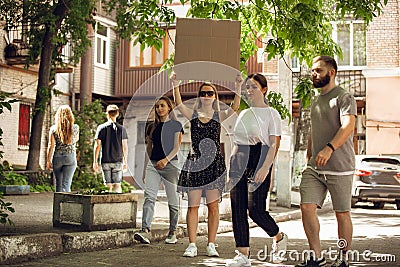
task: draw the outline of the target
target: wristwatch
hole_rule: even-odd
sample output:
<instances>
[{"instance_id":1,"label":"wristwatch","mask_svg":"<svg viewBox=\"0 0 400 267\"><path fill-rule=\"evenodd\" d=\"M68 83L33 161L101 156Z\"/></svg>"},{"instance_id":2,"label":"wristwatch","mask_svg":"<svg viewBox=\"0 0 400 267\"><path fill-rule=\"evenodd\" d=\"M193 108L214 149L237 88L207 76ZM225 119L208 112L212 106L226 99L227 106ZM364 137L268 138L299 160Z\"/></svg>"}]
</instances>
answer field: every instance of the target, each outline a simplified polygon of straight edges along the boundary
<instances>
[{"instance_id":1,"label":"wristwatch","mask_svg":"<svg viewBox=\"0 0 400 267\"><path fill-rule=\"evenodd\" d=\"M336 151L335 150L334 146L329 142L326 144L331 150L332 148L332 152Z\"/></svg>"}]
</instances>

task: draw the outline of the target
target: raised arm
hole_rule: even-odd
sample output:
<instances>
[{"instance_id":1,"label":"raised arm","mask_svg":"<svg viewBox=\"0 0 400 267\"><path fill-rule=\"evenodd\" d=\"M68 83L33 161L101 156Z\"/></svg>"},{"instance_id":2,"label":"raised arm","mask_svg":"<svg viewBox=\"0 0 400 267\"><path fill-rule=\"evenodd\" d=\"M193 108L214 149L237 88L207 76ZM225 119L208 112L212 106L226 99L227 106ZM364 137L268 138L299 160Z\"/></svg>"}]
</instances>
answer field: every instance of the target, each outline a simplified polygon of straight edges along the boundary
<instances>
[{"instance_id":1,"label":"raised arm","mask_svg":"<svg viewBox=\"0 0 400 267\"><path fill-rule=\"evenodd\" d=\"M179 86L179 82L176 78L176 73L173 72L170 78L172 82L174 88L173 93L175 103L178 109L182 114L185 117L190 120L192 117L193 113L193 109L190 108L183 104L181 97Z\"/></svg>"},{"instance_id":2,"label":"raised arm","mask_svg":"<svg viewBox=\"0 0 400 267\"><path fill-rule=\"evenodd\" d=\"M238 73L236 77L235 84L235 96L230 108L227 109L221 112L221 121L222 121L228 118L234 113L238 111L240 105L241 95L241 88L243 81L242 74L240 73Z\"/></svg>"}]
</instances>

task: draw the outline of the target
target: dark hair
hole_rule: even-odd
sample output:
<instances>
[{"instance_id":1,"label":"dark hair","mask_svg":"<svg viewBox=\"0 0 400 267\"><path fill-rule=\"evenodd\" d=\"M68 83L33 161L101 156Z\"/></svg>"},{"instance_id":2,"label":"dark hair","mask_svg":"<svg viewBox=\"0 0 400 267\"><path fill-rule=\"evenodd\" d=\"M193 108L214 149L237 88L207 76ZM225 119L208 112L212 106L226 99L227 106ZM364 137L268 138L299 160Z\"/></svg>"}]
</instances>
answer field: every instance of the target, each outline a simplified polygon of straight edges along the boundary
<instances>
[{"instance_id":1,"label":"dark hair","mask_svg":"<svg viewBox=\"0 0 400 267\"><path fill-rule=\"evenodd\" d=\"M253 74L249 74L247 77L245 82L250 79L252 79L256 81L260 84L262 88L268 87L267 78L266 80L265 76L259 73L255 73Z\"/></svg>"},{"instance_id":2,"label":"dark hair","mask_svg":"<svg viewBox=\"0 0 400 267\"><path fill-rule=\"evenodd\" d=\"M246 84L247 81L252 79L258 82L262 88L268 88L268 84L267 80L264 75L263 75L259 73L255 73L253 74L249 74L245 80L243 84ZM268 90L264 93L264 101L268 106L269 104L269 103L266 97L265 97L268 91Z\"/></svg>"},{"instance_id":3,"label":"dark hair","mask_svg":"<svg viewBox=\"0 0 400 267\"><path fill-rule=\"evenodd\" d=\"M175 109L175 105L174 103L169 97L165 96L162 96L157 99L156 99L155 103L153 107L155 112L155 123L158 124L162 121L161 120L159 116L156 111L156 105L158 101L163 100L166 102L169 108L169 112L170 119L172 119L176 120L176 117L173 111L174 107Z\"/></svg>"},{"instance_id":4,"label":"dark hair","mask_svg":"<svg viewBox=\"0 0 400 267\"><path fill-rule=\"evenodd\" d=\"M313 59L312 63L315 63L319 61L322 61L327 65L333 68L334 68L336 74L338 69L336 61L333 57L324 55L322 56L318 56Z\"/></svg>"},{"instance_id":5,"label":"dark hair","mask_svg":"<svg viewBox=\"0 0 400 267\"><path fill-rule=\"evenodd\" d=\"M153 107L154 113L154 121L152 122L148 122L148 124L146 128L146 133L145 133L148 138L152 139L152 136L155 129L161 121L160 117L156 111L156 105L158 101L162 100L166 102L169 108L169 115L170 119L175 120L177 120L174 112L173 111L174 107L175 109L175 105L174 103L169 97L165 96L160 96L162 97L157 98Z\"/></svg>"}]
</instances>

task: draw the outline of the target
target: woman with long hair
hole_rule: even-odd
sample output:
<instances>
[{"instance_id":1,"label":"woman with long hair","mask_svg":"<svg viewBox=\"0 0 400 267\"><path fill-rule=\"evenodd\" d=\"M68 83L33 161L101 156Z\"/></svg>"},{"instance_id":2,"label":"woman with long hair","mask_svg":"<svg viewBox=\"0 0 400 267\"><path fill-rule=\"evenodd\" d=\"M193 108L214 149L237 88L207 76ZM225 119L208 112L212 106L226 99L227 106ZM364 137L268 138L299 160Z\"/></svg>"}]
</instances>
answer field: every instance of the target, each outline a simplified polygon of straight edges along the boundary
<instances>
[{"instance_id":1,"label":"woman with long hair","mask_svg":"<svg viewBox=\"0 0 400 267\"><path fill-rule=\"evenodd\" d=\"M215 241L219 223L219 202L225 183L226 168L224 159L221 152L220 145L221 121L229 117L238 109L240 102L240 95L236 93L232 108L222 111L220 110L218 95L216 88L213 84L205 82L201 84L198 90L196 102L193 108L189 107L182 102L179 86L179 81L176 80L176 75L174 72L171 76L174 88L174 96L177 107L184 117L190 120L191 142L191 150L183 166L178 184L182 189L188 193L188 209L186 218L189 238L189 245L182 256L189 257L193 257L197 256L196 236L198 224L198 211L202 195L205 195L208 209L208 244L206 248L206 255L217 257L220 256L215 247Z\"/></svg>"},{"instance_id":2,"label":"woman with long hair","mask_svg":"<svg viewBox=\"0 0 400 267\"><path fill-rule=\"evenodd\" d=\"M74 116L71 109L68 105L62 105L57 110L55 118L55 124L51 126L49 134L49 144L47 156L47 169L52 169L56 179L56 192L70 192L72 180L77 165L76 154L76 144L79 139L79 126L74 123Z\"/></svg>"},{"instance_id":3,"label":"woman with long hair","mask_svg":"<svg viewBox=\"0 0 400 267\"><path fill-rule=\"evenodd\" d=\"M161 181L164 185L168 201L170 220L169 234L165 240L166 244L175 244L177 240L175 233L177 227L179 212L179 203L177 190L177 186L179 174L177 154L179 150L183 132L181 123L177 121L173 111L174 107L174 103L166 96L162 96L155 101L154 110L155 117L154 122L148 123L146 131L146 138L147 150L145 164L145 171L143 175L143 180L145 185L142 224L142 230L134 234L135 240L146 244L150 244L150 231L154 213L154 208Z\"/></svg>"},{"instance_id":4,"label":"woman with long hair","mask_svg":"<svg viewBox=\"0 0 400 267\"><path fill-rule=\"evenodd\" d=\"M234 267L251 266L250 260L249 229L248 216L270 236L273 240L271 256L271 262L278 263L282 261L281 252L286 251L287 235L280 231L278 226L266 209L266 201L271 181L271 173L274 160L279 147L281 135L281 119L279 114L274 108L270 107L266 98L268 87L266 78L260 74L250 74L244 82L244 96L250 107L240 112L234 128L234 146L231 158L229 175L232 188L230 192L233 230L238 255L225 266Z\"/></svg>"}]
</instances>

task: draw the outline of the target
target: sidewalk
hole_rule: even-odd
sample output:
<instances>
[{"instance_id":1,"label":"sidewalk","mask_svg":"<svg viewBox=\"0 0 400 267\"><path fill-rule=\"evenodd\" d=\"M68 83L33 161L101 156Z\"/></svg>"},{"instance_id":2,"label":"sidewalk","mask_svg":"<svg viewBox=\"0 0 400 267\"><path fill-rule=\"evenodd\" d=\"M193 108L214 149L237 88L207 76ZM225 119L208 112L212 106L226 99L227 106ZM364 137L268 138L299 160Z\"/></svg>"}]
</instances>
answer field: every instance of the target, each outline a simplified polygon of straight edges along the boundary
<instances>
[{"instance_id":1,"label":"sidewalk","mask_svg":"<svg viewBox=\"0 0 400 267\"><path fill-rule=\"evenodd\" d=\"M93 251L119 247L130 246L137 242L133 239L134 232L138 230L133 228L127 229L119 229L104 231L82 232L69 229L57 228L53 228L52 221L53 193L30 193L29 195L9 196L4 196L4 201L11 202L16 212L10 215L10 219L14 222L14 226L7 225L0 228L0 264L12 263L25 261L29 259L58 255L64 252L74 252ZM161 196L156 205L154 222L152 226L152 236L151 241L156 242L164 239L168 232L168 206L165 199ZM275 201L270 201L270 213L274 218L278 222L301 218L299 207L293 206L289 208L277 206ZM232 226L229 220L230 206L228 213L226 207L222 207L225 209L221 212L221 220L218 231L219 233L232 231ZM141 220L143 197L139 197L137 220L138 226L140 226ZM186 224L183 223L178 226L177 234L178 238L186 236ZM199 235L203 235L207 234L207 223L203 221L199 225ZM332 209L329 204L324 206L321 212L326 212ZM230 202L227 196L220 205L223 206ZM256 224L250 223L251 227Z\"/></svg>"}]
</instances>

